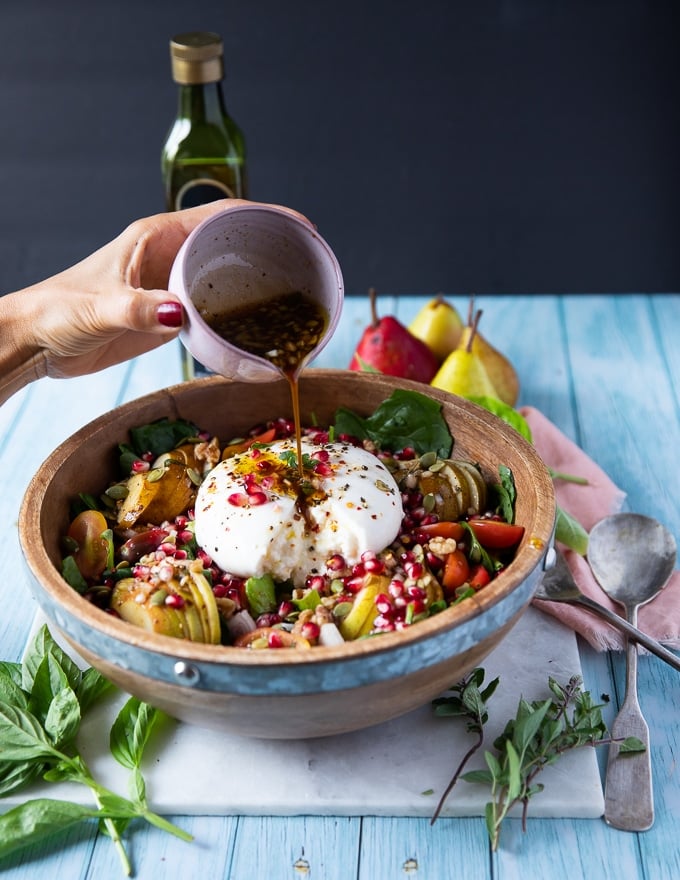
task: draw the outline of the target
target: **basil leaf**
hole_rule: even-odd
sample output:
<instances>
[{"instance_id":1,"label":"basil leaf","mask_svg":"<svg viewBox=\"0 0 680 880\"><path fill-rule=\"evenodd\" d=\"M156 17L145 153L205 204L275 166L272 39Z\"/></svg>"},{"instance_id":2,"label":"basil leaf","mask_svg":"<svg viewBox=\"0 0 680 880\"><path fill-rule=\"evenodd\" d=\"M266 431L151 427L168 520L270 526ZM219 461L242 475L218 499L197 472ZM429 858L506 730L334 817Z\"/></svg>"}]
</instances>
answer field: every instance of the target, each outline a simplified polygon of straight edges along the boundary
<instances>
[{"instance_id":1,"label":"basil leaf","mask_svg":"<svg viewBox=\"0 0 680 880\"><path fill-rule=\"evenodd\" d=\"M471 397L468 399L495 415L512 427L529 442L533 443L531 430L528 424L524 418L517 410L500 400L496 398L485 396Z\"/></svg>"},{"instance_id":2,"label":"basil leaf","mask_svg":"<svg viewBox=\"0 0 680 880\"><path fill-rule=\"evenodd\" d=\"M110 749L113 756L121 765L131 770L139 767L145 747L154 725L160 716L160 712L136 698L132 697L123 706L114 722L110 732Z\"/></svg>"},{"instance_id":3,"label":"basil leaf","mask_svg":"<svg viewBox=\"0 0 680 880\"><path fill-rule=\"evenodd\" d=\"M34 715L26 710L0 703L0 760L7 762L25 762L31 759L40 758L54 758L54 751L40 722Z\"/></svg>"},{"instance_id":4,"label":"basil leaf","mask_svg":"<svg viewBox=\"0 0 680 880\"><path fill-rule=\"evenodd\" d=\"M370 416L363 418L352 411L342 407L337 410L334 421L334 434L347 434L362 439L371 439L379 448L397 451L412 446L419 455L433 451L441 458L448 458L451 452L453 441L449 428L441 412L441 404L422 393L397 388Z\"/></svg>"},{"instance_id":5,"label":"basil leaf","mask_svg":"<svg viewBox=\"0 0 680 880\"><path fill-rule=\"evenodd\" d=\"M88 590L88 584L81 573L73 556L69 555L63 558L61 568L61 575L66 582L77 592L82 595Z\"/></svg>"},{"instance_id":6,"label":"basil leaf","mask_svg":"<svg viewBox=\"0 0 680 880\"><path fill-rule=\"evenodd\" d=\"M582 556L586 555L588 547L588 534L580 523L559 506L557 506L556 513L556 522L555 539L576 552Z\"/></svg>"},{"instance_id":7,"label":"basil leaf","mask_svg":"<svg viewBox=\"0 0 680 880\"><path fill-rule=\"evenodd\" d=\"M0 856L4 857L26 846L43 840L49 836L64 830L87 818L94 818L100 815L98 810L65 801L42 798L28 801L12 809L0 816Z\"/></svg>"},{"instance_id":8,"label":"basil leaf","mask_svg":"<svg viewBox=\"0 0 680 880\"><path fill-rule=\"evenodd\" d=\"M41 774L44 768L44 764L33 759L23 762L8 762L0 761L0 797L6 796L28 785L37 779Z\"/></svg>"},{"instance_id":9,"label":"basil leaf","mask_svg":"<svg viewBox=\"0 0 680 880\"><path fill-rule=\"evenodd\" d=\"M47 626L43 625L36 635L24 659L22 667L22 686L29 694L32 690L36 674L46 656L51 653L57 665L63 672L70 686L75 689L80 680L81 674L79 667L73 661L60 647L52 637ZM62 688L58 687L52 691L52 695Z\"/></svg>"},{"instance_id":10,"label":"basil leaf","mask_svg":"<svg viewBox=\"0 0 680 880\"><path fill-rule=\"evenodd\" d=\"M5 662L0 664L0 700L9 704L23 708L27 708L28 703L28 699L26 694L21 687L21 665Z\"/></svg>"},{"instance_id":11,"label":"basil leaf","mask_svg":"<svg viewBox=\"0 0 680 880\"><path fill-rule=\"evenodd\" d=\"M79 701L82 715L101 697L115 689L114 685L93 667L89 667L81 676L81 680L76 690L76 695Z\"/></svg>"},{"instance_id":12,"label":"basil leaf","mask_svg":"<svg viewBox=\"0 0 680 880\"><path fill-rule=\"evenodd\" d=\"M195 437L198 433L197 426L185 420L172 420L164 418L149 424L130 429L130 435L132 448L137 455L141 456L149 452L157 456L180 445L182 441L190 437Z\"/></svg>"},{"instance_id":13,"label":"basil leaf","mask_svg":"<svg viewBox=\"0 0 680 880\"><path fill-rule=\"evenodd\" d=\"M56 748L60 748L74 739L80 726L81 718L80 705L74 691L69 687L65 687L54 697L50 704L44 723L45 731L51 739Z\"/></svg>"}]
</instances>

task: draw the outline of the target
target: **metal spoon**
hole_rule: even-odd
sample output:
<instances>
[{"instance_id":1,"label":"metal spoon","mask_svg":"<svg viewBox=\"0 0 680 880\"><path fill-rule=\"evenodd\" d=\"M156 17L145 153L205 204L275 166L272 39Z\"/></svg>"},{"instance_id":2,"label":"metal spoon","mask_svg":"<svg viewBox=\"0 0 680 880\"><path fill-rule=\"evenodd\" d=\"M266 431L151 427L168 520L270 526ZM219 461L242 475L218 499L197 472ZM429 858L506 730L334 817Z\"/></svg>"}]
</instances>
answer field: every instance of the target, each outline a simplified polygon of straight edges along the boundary
<instances>
[{"instance_id":1,"label":"metal spoon","mask_svg":"<svg viewBox=\"0 0 680 880\"><path fill-rule=\"evenodd\" d=\"M548 601L562 602L581 607L599 616L627 635L629 639L638 643L680 672L680 657L665 647L660 643L606 607L582 593L574 580L570 569L562 553L557 553L556 562L553 568L545 572L543 579L535 593L535 598Z\"/></svg>"},{"instance_id":2,"label":"metal spoon","mask_svg":"<svg viewBox=\"0 0 680 880\"><path fill-rule=\"evenodd\" d=\"M663 525L654 519L636 514L622 513L602 519L589 533L588 561L597 580L609 597L623 606L629 623L636 626L638 607L648 602L666 585L675 565L677 550L674 538ZM610 826L629 831L644 831L652 826L654 819L649 730L640 708L637 696L637 646L629 641L626 654L626 689L624 701L610 731L614 740L635 736L645 744L645 752L621 754L619 745L614 742L610 745L605 783L605 820Z\"/></svg>"}]
</instances>

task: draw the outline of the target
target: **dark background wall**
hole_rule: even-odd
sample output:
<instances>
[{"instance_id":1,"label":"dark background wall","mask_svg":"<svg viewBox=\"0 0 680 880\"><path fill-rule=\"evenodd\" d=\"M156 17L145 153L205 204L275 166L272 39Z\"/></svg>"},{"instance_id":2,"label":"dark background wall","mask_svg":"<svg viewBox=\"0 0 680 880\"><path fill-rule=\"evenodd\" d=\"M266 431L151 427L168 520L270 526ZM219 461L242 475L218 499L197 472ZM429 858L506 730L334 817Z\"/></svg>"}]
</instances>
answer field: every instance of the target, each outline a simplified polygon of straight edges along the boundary
<instances>
[{"instance_id":1,"label":"dark background wall","mask_svg":"<svg viewBox=\"0 0 680 880\"><path fill-rule=\"evenodd\" d=\"M117 0L107 4L81 0L0 0L0 291L5 292L55 272L112 238L132 219L163 209L158 152L175 111L175 87L171 80L167 40L181 30L210 29L223 34L226 52L228 106L248 137L251 198L290 204L311 217L338 254L350 294L374 285L383 293L680 291L680 66L678 62L679 3L588 0L522 0L346 2L251 0L247 2Z\"/></svg>"}]
</instances>

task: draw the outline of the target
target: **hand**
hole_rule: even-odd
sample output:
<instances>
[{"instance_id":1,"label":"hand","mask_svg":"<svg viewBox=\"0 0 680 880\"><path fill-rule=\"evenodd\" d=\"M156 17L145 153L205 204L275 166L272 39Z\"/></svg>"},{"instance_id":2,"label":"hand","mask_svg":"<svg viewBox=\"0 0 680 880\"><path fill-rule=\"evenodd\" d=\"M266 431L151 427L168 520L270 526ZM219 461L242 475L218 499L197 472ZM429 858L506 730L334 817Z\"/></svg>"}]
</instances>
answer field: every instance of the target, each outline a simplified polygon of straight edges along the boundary
<instances>
[{"instance_id":1,"label":"hand","mask_svg":"<svg viewBox=\"0 0 680 880\"><path fill-rule=\"evenodd\" d=\"M213 214L245 203L229 199L174 213L161 214L135 221L114 240L78 264L51 278L0 299L0 401L17 389L31 380L45 375L57 378L77 376L97 371L141 354L175 337L182 325L182 308L176 298L166 290L173 260L188 235L198 224Z\"/></svg>"}]
</instances>

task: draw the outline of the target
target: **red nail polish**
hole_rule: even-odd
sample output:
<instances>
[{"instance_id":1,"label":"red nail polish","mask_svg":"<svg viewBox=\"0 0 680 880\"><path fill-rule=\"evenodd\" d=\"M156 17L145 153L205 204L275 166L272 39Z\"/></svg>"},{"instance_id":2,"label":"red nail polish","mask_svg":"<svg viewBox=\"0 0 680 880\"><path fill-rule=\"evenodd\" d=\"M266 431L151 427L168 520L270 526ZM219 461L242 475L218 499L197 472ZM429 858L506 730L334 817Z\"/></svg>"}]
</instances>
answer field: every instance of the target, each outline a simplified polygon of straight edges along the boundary
<instances>
[{"instance_id":1,"label":"red nail polish","mask_svg":"<svg viewBox=\"0 0 680 880\"><path fill-rule=\"evenodd\" d=\"M181 326L183 321L183 313L182 306L176 302L167 302L159 305L156 311L158 322L164 326L176 328Z\"/></svg>"}]
</instances>

